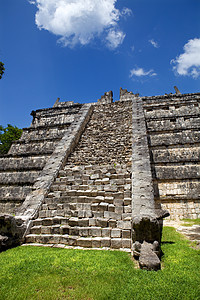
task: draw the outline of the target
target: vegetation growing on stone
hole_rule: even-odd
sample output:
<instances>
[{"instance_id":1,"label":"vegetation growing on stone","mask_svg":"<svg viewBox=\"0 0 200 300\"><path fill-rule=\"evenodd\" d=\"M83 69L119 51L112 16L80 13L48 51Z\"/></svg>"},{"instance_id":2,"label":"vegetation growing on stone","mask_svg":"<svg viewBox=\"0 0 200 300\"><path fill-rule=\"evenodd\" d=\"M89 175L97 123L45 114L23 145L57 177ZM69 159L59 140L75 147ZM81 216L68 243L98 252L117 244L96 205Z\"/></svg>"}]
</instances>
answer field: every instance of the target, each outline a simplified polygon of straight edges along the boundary
<instances>
[{"instance_id":1,"label":"vegetation growing on stone","mask_svg":"<svg viewBox=\"0 0 200 300\"><path fill-rule=\"evenodd\" d=\"M0 79L1 79L3 75L5 70L4 65L5 64L0 61Z\"/></svg>"},{"instance_id":2,"label":"vegetation growing on stone","mask_svg":"<svg viewBox=\"0 0 200 300\"><path fill-rule=\"evenodd\" d=\"M13 141L17 140L21 137L22 133L22 129L19 129L18 127L8 124L7 127L2 127L4 126L0 125L0 154L4 154L8 153L8 152Z\"/></svg>"}]
</instances>

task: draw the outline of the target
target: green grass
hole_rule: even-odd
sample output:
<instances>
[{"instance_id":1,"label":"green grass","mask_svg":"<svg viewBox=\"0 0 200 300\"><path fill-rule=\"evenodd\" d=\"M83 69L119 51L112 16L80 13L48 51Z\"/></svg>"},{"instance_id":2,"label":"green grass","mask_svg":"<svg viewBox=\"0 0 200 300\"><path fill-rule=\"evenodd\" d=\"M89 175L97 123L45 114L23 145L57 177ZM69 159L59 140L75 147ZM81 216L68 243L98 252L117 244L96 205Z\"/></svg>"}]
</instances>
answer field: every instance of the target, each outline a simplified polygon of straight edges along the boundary
<instances>
[{"instance_id":1,"label":"green grass","mask_svg":"<svg viewBox=\"0 0 200 300\"><path fill-rule=\"evenodd\" d=\"M200 225L200 218L196 219L182 219L181 221L185 222L183 224L183 226L185 226Z\"/></svg>"},{"instance_id":2,"label":"green grass","mask_svg":"<svg viewBox=\"0 0 200 300\"><path fill-rule=\"evenodd\" d=\"M189 242L172 228L164 228L162 248L164 255L162 259L163 263L162 270L157 272L153 272L143 271L135 268L129 254L117 251L70 250L40 247L20 247L6 251L0 254L0 300L21 299L93 299L146 299L144 300L165 299L200 299L200 252L189 247Z\"/></svg>"}]
</instances>

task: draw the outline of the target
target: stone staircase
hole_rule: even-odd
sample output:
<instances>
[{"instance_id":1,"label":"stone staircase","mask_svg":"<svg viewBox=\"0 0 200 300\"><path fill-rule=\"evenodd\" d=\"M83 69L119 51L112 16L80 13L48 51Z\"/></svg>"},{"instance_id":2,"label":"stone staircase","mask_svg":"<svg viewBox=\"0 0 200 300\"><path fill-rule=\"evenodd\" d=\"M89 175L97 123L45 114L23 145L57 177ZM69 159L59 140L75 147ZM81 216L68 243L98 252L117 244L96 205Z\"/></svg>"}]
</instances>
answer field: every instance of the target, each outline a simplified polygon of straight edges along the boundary
<instances>
[{"instance_id":1,"label":"stone staircase","mask_svg":"<svg viewBox=\"0 0 200 300\"><path fill-rule=\"evenodd\" d=\"M26 237L26 244L47 244L51 246L60 245L68 247L73 246L91 248L109 248L126 250L131 248L131 219L132 215L131 182L131 170L132 164L131 160L132 150L132 102L126 102L122 103L118 102L112 104L96 105L92 116L88 123L79 143L68 159L65 165L58 175L51 187L49 192L39 212L38 218L32 221L32 226L29 233Z\"/></svg>"},{"instance_id":2,"label":"stone staircase","mask_svg":"<svg viewBox=\"0 0 200 300\"><path fill-rule=\"evenodd\" d=\"M33 226L26 238L27 243L63 244L71 246L90 247L98 248L105 247L109 247L117 249L131 247L131 196L130 192L131 186L131 174L129 170L120 166L112 167L108 165L101 166L97 165L89 166L71 166L67 165L59 174L43 204L39 214L39 218L33 221Z\"/></svg>"}]
</instances>

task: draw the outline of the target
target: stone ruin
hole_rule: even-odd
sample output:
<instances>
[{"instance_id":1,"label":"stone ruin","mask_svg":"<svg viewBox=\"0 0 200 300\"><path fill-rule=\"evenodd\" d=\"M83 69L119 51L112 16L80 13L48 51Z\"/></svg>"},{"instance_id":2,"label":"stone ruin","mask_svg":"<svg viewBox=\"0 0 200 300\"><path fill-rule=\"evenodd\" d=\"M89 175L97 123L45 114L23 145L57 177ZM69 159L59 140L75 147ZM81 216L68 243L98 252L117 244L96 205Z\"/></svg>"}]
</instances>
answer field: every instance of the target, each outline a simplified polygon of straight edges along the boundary
<instances>
[{"instance_id":1,"label":"stone ruin","mask_svg":"<svg viewBox=\"0 0 200 300\"><path fill-rule=\"evenodd\" d=\"M142 269L153 270L160 270L160 247L163 219L170 215L170 219L193 218L200 218L200 121L199 114L200 108L200 93L182 95L176 87L176 93L162 96L141 97L120 88L120 100L113 102L113 92L105 93L97 103L83 104L56 101L52 108L40 109L32 112L33 120L30 128L24 128L21 138L13 143L8 154L0 157L0 251L23 243L33 245L45 244L53 247L118 249L131 252L137 258Z\"/></svg>"}]
</instances>

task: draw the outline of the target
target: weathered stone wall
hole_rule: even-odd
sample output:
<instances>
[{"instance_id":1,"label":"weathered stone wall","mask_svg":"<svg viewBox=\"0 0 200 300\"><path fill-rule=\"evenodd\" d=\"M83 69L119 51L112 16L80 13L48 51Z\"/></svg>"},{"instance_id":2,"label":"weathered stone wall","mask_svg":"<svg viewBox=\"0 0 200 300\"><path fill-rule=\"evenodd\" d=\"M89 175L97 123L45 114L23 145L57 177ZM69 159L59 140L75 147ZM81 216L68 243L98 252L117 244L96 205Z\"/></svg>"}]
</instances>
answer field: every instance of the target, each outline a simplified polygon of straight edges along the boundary
<instances>
[{"instance_id":1,"label":"weathered stone wall","mask_svg":"<svg viewBox=\"0 0 200 300\"><path fill-rule=\"evenodd\" d=\"M31 112L33 119L31 126L28 128L24 128L20 140L14 142L11 147L8 154L0 157L0 213L8 213L15 214L22 204L26 197L32 190L32 186L39 175L56 146L72 122L79 111L82 105L78 104L73 104L73 102L68 103L57 103L54 108L44 109Z\"/></svg>"},{"instance_id":2,"label":"weathered stone wall","mask_svg":"<svg viewBox=\"0 0 200 300\"><path fill-rule=\"evenodd\" d=\"M152 171L154 179L155 195L157 203L161 203L163 208L168 209L171 215L170 218L174 219L187 218L195 218L200 217L200 129L200 94L194 94L178 95L171 95L152 97L144 97L143 102L149 138L149 143L151 150L151 155Z\"/></svg>"}]
</instances>

